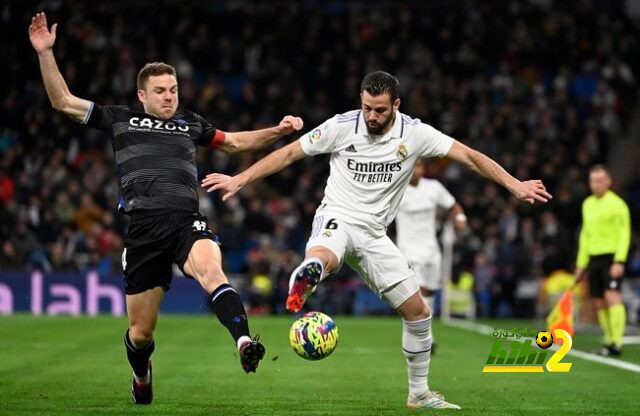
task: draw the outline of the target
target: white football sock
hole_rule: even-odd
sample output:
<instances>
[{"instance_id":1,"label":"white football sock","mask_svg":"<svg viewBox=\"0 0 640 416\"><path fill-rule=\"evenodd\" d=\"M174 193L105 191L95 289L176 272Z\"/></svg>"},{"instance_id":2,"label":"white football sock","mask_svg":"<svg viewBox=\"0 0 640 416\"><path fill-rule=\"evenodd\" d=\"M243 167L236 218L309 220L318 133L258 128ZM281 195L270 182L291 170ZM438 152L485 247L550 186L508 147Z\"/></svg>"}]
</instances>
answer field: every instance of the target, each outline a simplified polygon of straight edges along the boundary
<instances>
[{"instance_id":1,"label":"white football sock","mask_svg":"<svg viewBox=\"0 0 640 416\"><path fill-rule=\"evenodd\" d=\"M325 276L325 274L324 267L325 267L324 263L320 258L316 257L310 257L306 259L305 260L302 264L306 264L305 265L309 262L313 261L318 262L321 266L321 271L322 269L321 276L319 282L323 280Z\"/></svg>"},{"instance_id":2,"label":"white football sock","mask_svg":"<svg viewBox=\"0 0 640 416\"><path fill-rule=\"evenodd\" d=\"M246 342L250 342L252 341L250 337L245 335L242 335L237 341L237 349L239 350L242 344L243 344Z\"/></svg>"},{"instance_id":3,"label":"white football sock","mask_svg":"<svg viewBox=\"0 0 640 416\"><path fill-rule=\"evenodd\" d=\"M403 320L403 325L402 348L407 361L409 388L409 395L412 397L418 397L423 395L428 389L428 375L430 359L430 354L432 342L431 335L431 317L426 319L414 321L409 321Z\"/></svg>"},{"instance_id":4,"label":"white football sock","mask_svg":"<svg viewBox=\"0 0 640 416\"><path fill-rule=\"evenodd\" d=\"M294 283L294 279L300 270L308 264L312 262L318 262L321 266L321 275L318 284L323 280L325 276L325 272L324 268L325 266L323 262L320 258L316 257L310 257L303 260L301 264L297 266L291 274L289 282L289 291L291 291ZM313 288L314 293L317 286Z\"/></svg>"}]
</instances>

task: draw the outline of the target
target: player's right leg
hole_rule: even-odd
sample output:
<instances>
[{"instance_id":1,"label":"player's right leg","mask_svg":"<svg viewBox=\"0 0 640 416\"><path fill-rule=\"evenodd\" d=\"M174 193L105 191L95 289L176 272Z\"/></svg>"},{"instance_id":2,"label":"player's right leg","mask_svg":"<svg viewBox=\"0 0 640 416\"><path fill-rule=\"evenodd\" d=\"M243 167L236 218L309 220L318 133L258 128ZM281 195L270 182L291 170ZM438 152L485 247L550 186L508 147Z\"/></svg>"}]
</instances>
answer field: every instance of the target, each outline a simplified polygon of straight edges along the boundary
<instances>
[{"instance_id":1,"label":"player's right leg","mask_svg":"<svg viewBox=\"0 0 640 416\"><path fill-rule=\"evenodd\" d=\"M345 253L350 244L349 230L350 225L341 219L339 215L324 211L319 211L314 218L311 234L306 246L305 260L292 272L289 283L289 291L286 303L287 310L294 312L300 311L307 299L315 290L319 282L327 276L336 272L339 268Z\"/></svg>"},{"instance_id":2,"label":"player's right leg","mask_svg":"<svg viewBox=\"0 0 640 416\"><path fill-rule=\"evenodd\" d=\"M327 275L331 274L336 270L339 263L338 257L328 248L320 246L316 246L309 249L306 254L303 262L292 272L289 283L289 291L286 303L286 309L292 312L297 312L303 307L306 300L315 290L319 282Z\"/></svg>"},{"instance_id":3,"label":"player's right leg","mask_svg":"<svg viewBox=\"0 0 640 416\"><path fill-rule=\"evenodd\" d=\"M132 395L134 403L141 404L150 404L153 398L152 386L151 357L155 347L153 336L160 306L165 292L169 287L172 274L171 263L163 253L162 240L156 238L158 227L162 222L158 216L132 216L125 242L125 249L122 255L122 263L125 280L125 288L129 328L125 334L124 341L128 359L134 374L132 382Z\"/></svg>"},{"instance_id":4,"label":"player's right leg","mask_svg":"<svg viewBox=\"0 0 640 416\"><path fill-rule=\"evenodd\" d=\"M161 286L139 293L126 295L127 312L129 321L129 327L125 335L124 341L128 359L134 373L132 381L132 399L135 404L150 404L153 398L151 356L155 347L153 335L161 302L164 296L164 290Z\"/></svg>"}]
</instances>

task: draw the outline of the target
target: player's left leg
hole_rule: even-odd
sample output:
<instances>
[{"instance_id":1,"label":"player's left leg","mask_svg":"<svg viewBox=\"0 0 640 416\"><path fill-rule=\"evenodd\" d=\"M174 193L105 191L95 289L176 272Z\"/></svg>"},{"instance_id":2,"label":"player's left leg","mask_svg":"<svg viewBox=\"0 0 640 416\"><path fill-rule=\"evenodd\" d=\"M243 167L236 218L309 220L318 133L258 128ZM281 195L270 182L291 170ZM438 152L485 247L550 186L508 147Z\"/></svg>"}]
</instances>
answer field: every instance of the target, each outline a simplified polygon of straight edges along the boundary
<instances>
[{"instance_id":1,"label":"player's left leg","mask_svg":"<svg viewBox=\"0 0 640 416\"><path fill-rule=\"evenodd\" d=\"M435 312L435 292L441 288L441 257L436 253L431 256L430 262L410 262L411 267L414 272L420 287L420 293L423 299L431 311ZM435 336L432 332L432 344L431 355L434 355L436 348Z\"/></svg>"},{"instance_id":2,"label":"player's left leg","mask_svg":"<svg viewBox=\"0 0 640 416\"><path fill-rule=\"evenodd\" d=\"M429 309L433 313L435 306L434 307L435 299L435 292L425 287L421 286L420 289L420 293L423 300L427 305ZM432 340L431 349L431 355L434 355L436 351L436 343L435 336L432 331L431 336Z\"/></svg>"},{"instance_id":3,"label":"player's left leg","mask_svg":"<svg viewBox=\"0 0 640 416\"><path fill-rule=\"evenodd\" d=\"M435 307L435 292L426 287L422 286L420 288L420 292L424 302L426 303L431 311L433 311Z\"/></svg>"},{"instance_id":4,"label":"player's left leg","mask_svg":"<svg viewBox=\"0 0 640 416\"><path fill-rule=\"evenodd\" d=\"M609 318L610 332L612 344L609 348L611 355L617 356L621 354L622 350L624 333L626 324L626 312L619 289L619 280L611 280L617 283L616 288L605 290L604 294Z\"/></svg>"},{"instance_id":5,"label":"player's left leg","mask_svg":"<svg viewBox=\"0 0 640 416\"><path fill-rule=\"evenodd\" d=\"M360 256L347 258L347 263L358 272L368 285L403 317L402 349L407 363L409 390L407 406L411 408L440 408L461 409L457 405L446 402L442 396L430 390L428 384L428 375L432 343L431 326L431 311L420 295L418 283L404 256L387 236L372 239L361 236L357 237Z\"/></svg>"},{"instance_id":6,"label":"player's left leg","mask_svg":"<svg viewBox=\"0 0 640 416\"><path fill-rule=\"evenodd\" d=\"M255 372L265 353L264 347L257 338L251 340L247 316L241 298L235 290L229 283L227 278L221 267L221 254L218 244L210 239L199 239L193 243L183 267L184 272L197 280L210 296L210 302L219 320L229 331L236 343L239 353L243 369L247 372Z\"/></svg>"},{"instance_id":7,"label":"player's left leg","mask_svg":"<svg viewBox=\"0 0 640 416\"><path fill-rule=\"evenodd\" d=\"M406 298L395 310L403 317L403 326L402 347L407 363L409 382L409 392L407 402L409 408L433 408L462 409L457 405L447 402L442 395L430 390L428 384L428 376L432 344L431 325L432 316L428 306L423 300L420 293L416 291L406 299L407 294L415 289L415 283L409 277L384 294L384 296L392 305L401 299Z\"/></svg>"}]
</instances>

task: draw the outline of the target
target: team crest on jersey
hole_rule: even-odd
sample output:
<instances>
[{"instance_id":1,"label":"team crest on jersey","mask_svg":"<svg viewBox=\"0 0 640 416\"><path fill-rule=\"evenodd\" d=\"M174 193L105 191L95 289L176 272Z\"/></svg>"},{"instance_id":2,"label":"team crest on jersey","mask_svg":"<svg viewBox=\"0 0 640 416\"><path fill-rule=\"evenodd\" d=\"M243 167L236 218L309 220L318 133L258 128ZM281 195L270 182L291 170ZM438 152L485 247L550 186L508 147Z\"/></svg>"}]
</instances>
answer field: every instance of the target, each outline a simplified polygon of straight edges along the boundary
<instances>
[{"instance_id":1,"label":"team crest on jersey","mask_svg":"<svg viewBox=\"0 0 640 416\"><path fill-rule=\"evenodd\" d=\"M205 221L197 220L195 221L194 221L192 226L194 231L203 231L207 229L207 225Z\"/></svg>"},{"instance_id":2,"label":"team crest on jersey","mask_svg":"<svg viewBox=\"0 0 640 416\"><path fill-rule=\"evenodd\" d=\"M322 136L322 132L320 127L318 127L310 133L310 139L311 143L314 143L320 140Z\"/></svg>"},{"instance_id":3,"label":"team crest on jersey","mask_svg":"<svg viewBox=\"0 0 640 416\"><path fill-rule=\"evenodd\" d=\"M400 159L404 159L409 155L408 150L405 144L400 144L398 147L396 154L396 156Z\"/></svg>"}]
</instances>

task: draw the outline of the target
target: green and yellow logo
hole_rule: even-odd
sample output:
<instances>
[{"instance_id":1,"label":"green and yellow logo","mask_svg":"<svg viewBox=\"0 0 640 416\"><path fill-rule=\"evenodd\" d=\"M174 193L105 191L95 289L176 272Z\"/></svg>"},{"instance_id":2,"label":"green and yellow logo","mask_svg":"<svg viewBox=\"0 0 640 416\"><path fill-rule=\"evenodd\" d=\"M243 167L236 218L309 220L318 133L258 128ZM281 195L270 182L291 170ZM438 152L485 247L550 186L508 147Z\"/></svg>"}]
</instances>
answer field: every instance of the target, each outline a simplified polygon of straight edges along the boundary
<instances>
[{"instance_id":1,"label":"green and yellow logo","mask_svg":"<svg viewBox=\"0 0 640 416\"><path fill-rule=\"evenodd\" d=\"M526 329L522 330L501 331L496 328L492 334L494 340L493 345L482 372L544 372L543 365L549 353L548 348L555 342L563 341L561 347L553 353L546 363L546 369L550 372L569 372L572 364L560 362L572 347L572 339L569 333L563 329L555 329L552 334L550 331L530 332ZM507 343L507 347L503 347L504 341L508 338L528 338L522 342L515 340ZM532 347L534 338L537 346Z\"/></svg>"}]
</instances>

